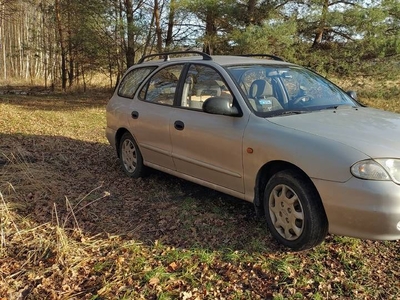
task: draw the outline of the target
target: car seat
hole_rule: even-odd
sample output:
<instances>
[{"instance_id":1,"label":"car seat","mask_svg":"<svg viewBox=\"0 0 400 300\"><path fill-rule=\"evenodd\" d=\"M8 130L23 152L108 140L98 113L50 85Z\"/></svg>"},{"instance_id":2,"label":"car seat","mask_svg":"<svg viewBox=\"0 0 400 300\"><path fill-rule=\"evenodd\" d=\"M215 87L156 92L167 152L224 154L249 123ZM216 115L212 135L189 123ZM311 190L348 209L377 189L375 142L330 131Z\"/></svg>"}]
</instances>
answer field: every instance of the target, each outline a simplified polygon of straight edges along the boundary
<instances>
[{"instance_id":1,"label":"car seat","mask_svg":"<svg viewBox=\"0 0 400 300\"><path fill-rule=\"evenodd\" d=\"M252 106L254 110L261 112L265 112L283 109L282 105L281 105L277 99L273 94L273 90L270 83L262 79L258 79L253 82L250 87L249 92L249 99Z\"/></svg>"}]
</instances>

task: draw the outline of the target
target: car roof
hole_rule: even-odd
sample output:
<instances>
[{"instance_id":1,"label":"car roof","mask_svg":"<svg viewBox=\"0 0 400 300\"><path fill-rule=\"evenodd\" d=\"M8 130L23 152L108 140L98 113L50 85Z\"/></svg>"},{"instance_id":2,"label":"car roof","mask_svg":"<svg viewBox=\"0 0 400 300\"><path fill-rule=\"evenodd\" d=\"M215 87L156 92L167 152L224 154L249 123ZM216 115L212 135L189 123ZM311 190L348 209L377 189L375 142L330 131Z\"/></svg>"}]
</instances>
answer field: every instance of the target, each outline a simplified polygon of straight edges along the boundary
<instances>
[{"instance_id":1,"label":"car roof","mask_svg":"<svg viewBox=\"0 0 400 300\"><path fill-rule=\"evenodd\" d=\"M175 62L198 62L202 61L209 62L213 62L219 65L224 66L246 64L260 64L281 65L293 65L290 63L286 62L281 58L273 55L267 54L236 55L209 55L205 53L198 51L179 51L177 52L170 52L154 54L148 55L143 57L139 61L137 65L154 65L167 64ZM184 55L186 56L175 57L173 55ZM154 57L158 58L146 61L146 59L154 58ZM160 57L164 57L164 59L160 59Z\"/></svg>"},{"instance_id":2,"label":"car roof","mask_svg":"<svg viewBox=\"0 0 400 300\"><path fill-rule=\"evenodd\" d=\"M274 65L290 64L290 63L279 60L268 58L257 58L253 57L237 56L212 56L213 60L214 61L218 64L219 64L223 66L233 65L248 64L264 64L266 63Z\"/></svg>"}]
</instances>

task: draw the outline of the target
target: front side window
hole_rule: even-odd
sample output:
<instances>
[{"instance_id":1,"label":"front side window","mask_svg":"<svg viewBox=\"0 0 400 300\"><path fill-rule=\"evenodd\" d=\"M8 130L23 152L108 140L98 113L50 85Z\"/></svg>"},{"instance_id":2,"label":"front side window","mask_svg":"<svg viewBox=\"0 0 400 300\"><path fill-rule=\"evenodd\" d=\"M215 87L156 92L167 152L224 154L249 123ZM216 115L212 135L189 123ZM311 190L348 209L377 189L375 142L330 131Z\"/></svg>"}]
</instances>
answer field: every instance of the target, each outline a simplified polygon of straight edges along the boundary
<instances>
[{"instance_id":1,"label":"front side window","mask_svg":"<svg viewBox=\"0 0 400 300\"><path fill-rule=\"evenodd\" d=\"M228 97L233 100L233 98L224 81L220 74L214 69L208 66L202 65L198 65L192 64L189 69L184 82L182 97L181 106L196 109L202 109L202 105L204 101L211 97Z\"/></svg>"},{"instance_id":2,"label":"front side window","mask_svg":"<svg viewBox=\"0 0 400 300\"><path fill-rule=\"evenodd\" d=\"M342 105L349 106L358 106L358 104L348 95L335 85L317 74L304 68L293 66L243 65L228 68L234 78L242 89L242 93L247 96L248 101L255 111L263 116L274 116L284 114L295 111L297 113L315 111L330 108L335 108Z\"/></svg>"},{"instance_id":3,"label":"front side window","mask_svg":"<svg viewBox=\"0 0 400 300\"><path fill-rule=\"evenodd\" d=\"M156 68L154 67L142 67L144 68L139 68L131 70L122 80L121 84L119 85L118 94L119 96L129 98L133 98L136 91L139 86L143 80L145 78Z\"/></svg>"},{"instance_id":4,"label":"front side window","mask_svg":"<svg viewBox=\"0 0 400 300\"><path fill-rule=\"evenodd\" d=\"M153 76L150 80L141 91L139 96L141 100L161 104L168 105L172 106L174 102L175 94L176 93L180 75L182 71L184 65L172 65L174 66L169 66L162 69L155 74Z\"/></svg>"}]
</instances>

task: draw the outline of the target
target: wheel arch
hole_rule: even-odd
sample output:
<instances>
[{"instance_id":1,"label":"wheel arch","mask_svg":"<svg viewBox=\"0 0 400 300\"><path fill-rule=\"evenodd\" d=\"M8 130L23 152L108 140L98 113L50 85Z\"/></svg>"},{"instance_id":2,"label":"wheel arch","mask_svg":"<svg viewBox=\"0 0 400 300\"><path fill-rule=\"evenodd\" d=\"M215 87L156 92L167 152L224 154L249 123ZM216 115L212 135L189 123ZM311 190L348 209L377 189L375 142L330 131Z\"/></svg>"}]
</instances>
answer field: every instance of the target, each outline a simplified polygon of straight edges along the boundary
<instances>
[{"instance_id":1,"label":"wheel arch","mask_svg":"<svg viewBox=\"0 0 400 300\"><path fill-rule=\"evenodd\" d=\"M318 195L320 197L319 193L313 182L310 178L302 169L295 165L291 163L284 161L277 160L275 161L271 161L263 165L258 172L256 178L254 196L254 204L256 211L258 215L263 215L264 213L263 203L264 193L265 186L272 176L278 172L285 170L295 170L299 172L307 179Z\"/></svg>"},{"instance_id":2,"label":"wheel arch","mask_svg":"<svg viewBox=\"0 0 400 300\"><path fill-rule=\"evenodd\" d=\"M117 153L117 157L120 158L119 147L121 139L124 133L129 132L129 130L125 128L122 127L117 130L115 137L115 146L114 144ZM132 134L133 138L135 137Z\"/></svg>"}]
</instances>

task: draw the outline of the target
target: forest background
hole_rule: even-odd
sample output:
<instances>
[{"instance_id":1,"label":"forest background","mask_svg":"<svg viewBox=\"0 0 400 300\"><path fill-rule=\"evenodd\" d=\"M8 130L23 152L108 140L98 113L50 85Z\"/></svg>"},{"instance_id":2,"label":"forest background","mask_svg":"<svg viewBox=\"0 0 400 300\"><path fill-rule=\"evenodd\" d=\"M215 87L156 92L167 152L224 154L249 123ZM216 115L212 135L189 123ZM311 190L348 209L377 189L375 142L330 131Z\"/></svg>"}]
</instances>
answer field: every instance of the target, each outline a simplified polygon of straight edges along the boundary
<instances>
[{"instance_id":1,"label":"forest background","mask_svg":"<svg viewBox=\"0 0 400 300\"><path fill-rule=\"evenodd\" d=\"M193 49L202 50L211 54L236 54L267 53L277 55L288 61L305 65L323 74L342 77L353 76L382 76L388 79L400 74L400 2L396 0L267 0L263 1L170 0L1 0L0 5L0 81L7 84L20 80L34 84L39 82L46 87L59 87L65 90L75 86L85 87L101 74L109 87L113 87L122 73L144 55L156 52Z\"/></svg>"},{"instance_id":2,"label":"forest background","mask_svg":"<svg viewBox=\"0 0 400 300\"><path fill-rule=\"evenodd\" d=\"M361 102L366 105L400 113L400 2L396 0L268 0L264 1L164 0L0 0L0 299L268 299L394 299L400 299L400 241L379 242L329 235L323 244L308 251L290 252L276 243L266 228L265 220L256 218L252 204L155 171L147 177L136 180L124 176L114 150L105 138L105 106L117 81L125 70L146 54L165 51L193 49L215 54L269 53L316 70L344 88L357 90Z\"/></svg>"}]
</instances>

